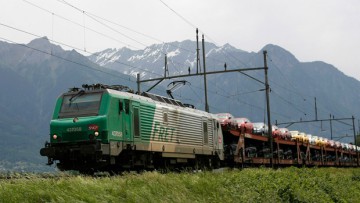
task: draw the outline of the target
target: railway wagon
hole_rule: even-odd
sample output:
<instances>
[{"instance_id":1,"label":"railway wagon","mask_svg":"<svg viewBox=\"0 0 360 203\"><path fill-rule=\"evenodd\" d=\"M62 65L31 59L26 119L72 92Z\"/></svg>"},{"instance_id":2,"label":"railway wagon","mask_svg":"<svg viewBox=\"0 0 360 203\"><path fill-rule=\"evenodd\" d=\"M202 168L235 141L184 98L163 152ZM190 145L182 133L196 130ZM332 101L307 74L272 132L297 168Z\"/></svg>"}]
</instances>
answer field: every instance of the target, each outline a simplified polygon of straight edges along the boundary
<instances>
[{"instance_id":1,"label":"railway wagon","mask_svg":"<svg viewBox=\"0 0 360 203\"><path fill-rule=\"evenodd\" d=\"M302 134L297 131L290 131L297 136L290 139L283 139L280 137L273 138L272 146L273 148L273 154L271 154L269 139L267 136L246 133L237 129L228 131L224 131L224 144L226 151L225 153L227 162L233 161L232 165L247 166L254 166L265 165L270 166L272 164L277 167L292 166L306 166L310 167L315 166L324 167L328 166L335 167L359 167L359 147L353 146L348 148L339 146L339 147L312 142L309 142L309 139L303 139Z\"/></svg>"},{"instance_id":2,"label":"railway wagon","mask_svg":"<svg viewBox=\"0 0 360 203\"><path fill-rule=\"evenodd\" d=\"M97 84L99 85L83 85L83 88L73 88L68 92L63 94L58 98L50 125L50 142L45 142L45 147L40 150L40 155L48 157L48 164L52 165L55 161L59 170L77 170L84 172L101 171L105 170L118 171L130 169L166 169L182 167L217 167L224 158L223 147L223 137L220 125L215 115L192 108L190 108L178 101L157 95L146 93L139 95L130 92L123 86L109 86Z\"/></svg>"}]
</instances>

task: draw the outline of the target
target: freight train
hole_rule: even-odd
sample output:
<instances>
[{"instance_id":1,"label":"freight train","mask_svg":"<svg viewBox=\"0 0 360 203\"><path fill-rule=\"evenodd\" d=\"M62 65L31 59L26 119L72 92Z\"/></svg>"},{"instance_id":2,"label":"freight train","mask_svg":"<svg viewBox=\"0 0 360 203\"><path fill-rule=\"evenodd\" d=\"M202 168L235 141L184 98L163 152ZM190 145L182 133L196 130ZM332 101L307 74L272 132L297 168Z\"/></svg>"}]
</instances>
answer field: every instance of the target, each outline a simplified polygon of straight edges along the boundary
<instances>
[{"instance_id":1,"label":"freight train","mask_svg":"<svg viewBox=\"0 0 360 203\"><path fill-rule=\"evenodd\" d=\"M269 138L252 130L253 125L247 124L232 125L228 122L224 126L223 114L220 116L195 109L192 105L188 105L176 100L145 92L140 95L135 93L127 87L119 85L111 86L97 84L95 85L85 85L81 88L72 88L58 98L50 124L50 142L45 142L45 147L40 150L40 155L48 157L48 166L56 163L59 170L77 170L83 173L92 173L96 171L108 171L117 172L127 170L166 170L190 168L195 169L217 168L224 166L267 165L274 164L278 166L294 165L325 166L359 166L357 147L350 149L313 144L302 139L284 139L280 136L275 137L273 143L274 151L270 154L269 147Z\"/></svg>"}]
</instances>

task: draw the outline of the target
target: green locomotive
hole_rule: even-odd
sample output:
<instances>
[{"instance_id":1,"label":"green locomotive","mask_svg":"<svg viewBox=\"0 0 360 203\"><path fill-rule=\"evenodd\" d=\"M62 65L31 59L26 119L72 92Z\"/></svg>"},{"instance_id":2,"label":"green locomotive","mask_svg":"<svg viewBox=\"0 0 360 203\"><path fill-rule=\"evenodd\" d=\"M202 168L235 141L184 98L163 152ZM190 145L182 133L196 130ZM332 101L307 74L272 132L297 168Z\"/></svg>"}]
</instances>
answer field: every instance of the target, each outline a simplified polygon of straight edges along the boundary
<instances>
[{"instance_id":1,"label":"green locomotive","mask_svg":"<svg viewBox=\"0 0 360 203\"><path fill-rule=\"evenodd\" d=\"M49 165L57 161L57 165L60 170L78 170L82 172L101 171L107 170L112 171L118 171L130 169L165 169L183 167L216 167L224 159L223 138L221 128L215 115L189 107L178 101L157 95L146 93L140 95L132 93L129 89L123 86L109 86L98 84L96 85L83 85L83 89L73 87L69 92L65 93L58 98L50 125L50 139L40 151L41 156L47 156Z\"/></svg>"}]
</instances>

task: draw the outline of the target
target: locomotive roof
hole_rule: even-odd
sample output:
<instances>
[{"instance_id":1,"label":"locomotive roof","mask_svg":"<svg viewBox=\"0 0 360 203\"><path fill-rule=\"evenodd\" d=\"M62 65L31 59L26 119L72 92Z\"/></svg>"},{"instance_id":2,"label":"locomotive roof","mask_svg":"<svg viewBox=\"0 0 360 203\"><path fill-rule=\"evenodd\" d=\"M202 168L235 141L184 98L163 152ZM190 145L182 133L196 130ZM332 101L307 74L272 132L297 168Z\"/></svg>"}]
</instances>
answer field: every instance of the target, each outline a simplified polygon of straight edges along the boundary
<instances>
[{"instance_id":1,"label":"locomotive roof","mask_svg":"<svg viewBox=\"0 0 360 203\"><path fill-rule=\"evenodd\" d=\"M175 105L175 106L188 107L185 105L181 102L180 101L165 97L159 95L153 94L146 92L144 92L140 95L151 98L152 100L165 103Z\"/></svg>"},{"instance_id":2,"label":"locomotive roof","mask_svg":"<svg viewBox=\"0 0 360 203\"><path fill-rule=\"evenodd\" d=\"M120 94L126 95L132 98L145 101L151 101L160 104L168 106L184 108L195 113L208 114L213 116L210 116L216 118L216 115L201 110L195 109L194 105L188 104L184 104L178 100L173 99L158 95L147 92L143 92L141 95L135 94L133 90L126 86L118 85L109 85L97 84L89 85L85 84L80 88L75 87L73 88L69 88L68 94L69 93L77 93L81 91L92 92L97 92L106 91L110 93L117 94L122 93Z\"/></svg>"}]
</instances>

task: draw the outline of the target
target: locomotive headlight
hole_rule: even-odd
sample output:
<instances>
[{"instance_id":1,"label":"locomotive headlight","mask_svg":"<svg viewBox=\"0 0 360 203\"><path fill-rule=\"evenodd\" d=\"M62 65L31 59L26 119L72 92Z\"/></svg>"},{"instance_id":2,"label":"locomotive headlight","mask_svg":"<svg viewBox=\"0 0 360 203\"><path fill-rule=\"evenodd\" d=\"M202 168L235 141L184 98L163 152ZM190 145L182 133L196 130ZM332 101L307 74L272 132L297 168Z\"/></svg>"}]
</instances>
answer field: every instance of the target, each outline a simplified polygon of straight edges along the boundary
<instances>
[{"instance_id":1,"label":"locomotive headlight","mask_svg":"<svg viewBox=\"0 0 360 203\"><path fill-rule=\"evenodd\" d=\"M96 131L94 134L96 137L99 136L99 132Z\"/></svg>"},{"instance_id":2,"label":"locomotive headlight","mask_svg":"<svg viewBox=\"0 0 360 203\"><path fill-rule=\"evenodd\" d=\"M54 140L56 140L58 136L55 134L52 136Z\"/></svg>"}]
</instances>

